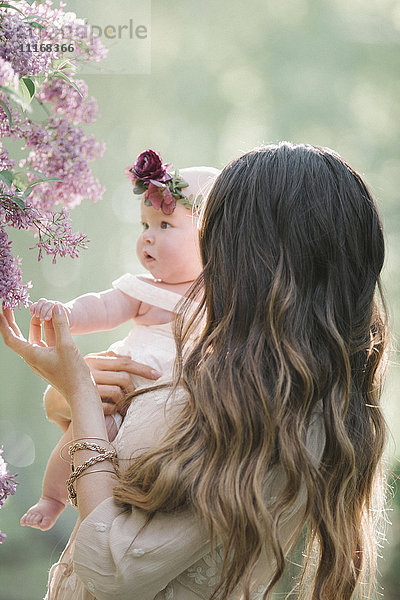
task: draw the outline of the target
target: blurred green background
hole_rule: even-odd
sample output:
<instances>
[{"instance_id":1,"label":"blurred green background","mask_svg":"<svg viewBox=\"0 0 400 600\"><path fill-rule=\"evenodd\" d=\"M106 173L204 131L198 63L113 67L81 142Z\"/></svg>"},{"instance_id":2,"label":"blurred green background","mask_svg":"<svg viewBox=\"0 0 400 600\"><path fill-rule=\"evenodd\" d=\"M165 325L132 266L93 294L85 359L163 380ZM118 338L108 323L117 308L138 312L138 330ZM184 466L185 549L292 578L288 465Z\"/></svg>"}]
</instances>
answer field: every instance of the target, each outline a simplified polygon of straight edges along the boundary
<instances>
[{"instance_id":1,"label":"blurred green background","mask_svg":"<svg viewBox=\"0 0 400 600\"><path fill-rule=\"evenodd\" d=\"M366 178L381 208L388 248L384 279L394 334L400 313L400 220L399 199L400 177L400 5L397 0L252 0L248 2L213 0L151 1L151 65L149 74L130 74L85 76L91 94L97 98L102 117L86 130L107 143L107 152L92 168L108 190L99 204L84 203L72 212L74 229L86 231L92 242L77 260L60 260L55 267L47 260L37 263L30 236L13 234L16 252L23 258L24 278L33 280L32 300L42 296L65 301L84 292L105 289L113 279L127 271L143 272L135 256L135 240L139 230L139 205L124 174L124 167L134 161L138 153L149 147L159 150L164 160L178 166L209 165L221 168L232 158L258 144L286 140L330 146L344 156ZM47 422L42 409L43 383L17 358L0 345L1 402L0 435L11 470L18 473L19 487L0 512L0 529L9 535L0 549L0 600L39 600L44 594L48 569L62 551L76 518L73 509L69 507L49 533L19 526L19 517L40 497L41 479L48 457L59 436L56 426ZM390 501L387 530L389 541L383 548L380 563L380 591L386 600L400 598L400 518L399 499ZM400 381L400 372L394 351L383 400L391 434L387 454L388 467L398 471L400 416L397 393ZM83 353L102 350L129 331L129 324L111 332L81 337L77 341ZM67 1L67 8L85 18L84 3ZM16 314L26 333L29 319L26 311Z\"/></svg>"}]
</instances>

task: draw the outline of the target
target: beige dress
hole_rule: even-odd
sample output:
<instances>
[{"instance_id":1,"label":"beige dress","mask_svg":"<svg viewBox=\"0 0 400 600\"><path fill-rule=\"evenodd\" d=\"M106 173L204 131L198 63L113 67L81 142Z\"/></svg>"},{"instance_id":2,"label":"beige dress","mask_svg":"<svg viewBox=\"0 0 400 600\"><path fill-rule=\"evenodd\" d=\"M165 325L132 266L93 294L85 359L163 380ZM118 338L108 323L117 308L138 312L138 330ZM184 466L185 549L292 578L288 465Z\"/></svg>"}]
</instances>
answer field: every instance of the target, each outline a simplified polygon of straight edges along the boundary
<instances>
[{"instance_id":1,"label":"beige dress","mask_svg":"<svg viewBox=\"0 0 400 600\"><path fill-rule=\"evenodd\" d=\"M50 570L48 591L45 600L205 600L210 598L217 584L223 558L221 547L217 547L216 552L211 556L207 531L205 526L192 510L172 514L158 513L149 524L145 526L146 514L141 509L123 510L116 505L111 497L102 502L82 521L78 522L60 559ZM169 389L165 388L137 396L130 406L114 443L121 468L128 466L131 457L154 445L168 429L185 400L185 391L180 388L171 398ZM306 498L304 493L292 508L281 525L280 537L286 551L292 546L298 524L302 516ZM260 600L271 575L273 562L271 558L262 558L255 570L251 600ZM315 422L308 433L310 450L318 461L322 451L324 440L320 417L316 413ZM265 492L267 501L273 497L284 483L284 479L278 470L270 479ZM169 381L169 373L156 382ZM239 600L242 595L238 592L231 600Z\"/></svg>"},{"instance_id":2,"label":"beige dress","mask_svg":"<svg viewBox=\"0 0 400 600\"><path fill-rule=\"evenodd\" d=\"M176 349L172 326L172 322L159 324L145 325L136 322L126 338L112 344L109 349L118 354L127 355L134 360L150 366L167 376L172 376L176 353ZM177 313L176 305L183 299L181 295L166 289L162 289L150 283L151 278L143 274L138 276L127 273L111 283L113 287L120 290L126 294L143 302L173 313ZM149 386L149 379L133 374L132 378L135 389Z\"/></svg>"}]
</instances>

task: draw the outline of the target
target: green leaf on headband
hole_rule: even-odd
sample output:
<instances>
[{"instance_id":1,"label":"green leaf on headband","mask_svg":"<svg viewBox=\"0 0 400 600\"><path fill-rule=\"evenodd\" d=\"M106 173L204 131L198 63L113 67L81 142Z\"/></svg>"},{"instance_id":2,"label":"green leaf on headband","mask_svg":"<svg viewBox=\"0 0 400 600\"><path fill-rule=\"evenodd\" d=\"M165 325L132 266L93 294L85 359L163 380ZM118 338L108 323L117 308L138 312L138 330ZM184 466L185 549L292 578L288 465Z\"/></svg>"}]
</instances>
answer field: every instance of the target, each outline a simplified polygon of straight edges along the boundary
<instances>
[{"instance_id":1,"label":"green leaf on headband","mask_svg":"<svg viewBox=\"0 0 400 600\"><path fill-rule=\"evenodd\" d=\"M175 186L175 187L181 189L189 186L188 182L186 182L181 176L180 181L178 181Z\"/></svg>"},{"instance_id":2,"label":"green leaf on headband","mask_svg":"<svg viewBox=\"0 0 400 600\"><path fill-rule=\"evenodd\" d=\"M133 193L136 194L143 194L146 190L145 184L142 181L138 180L137 180L134 188L133 189Z\"/></svg>"}]
</instances>

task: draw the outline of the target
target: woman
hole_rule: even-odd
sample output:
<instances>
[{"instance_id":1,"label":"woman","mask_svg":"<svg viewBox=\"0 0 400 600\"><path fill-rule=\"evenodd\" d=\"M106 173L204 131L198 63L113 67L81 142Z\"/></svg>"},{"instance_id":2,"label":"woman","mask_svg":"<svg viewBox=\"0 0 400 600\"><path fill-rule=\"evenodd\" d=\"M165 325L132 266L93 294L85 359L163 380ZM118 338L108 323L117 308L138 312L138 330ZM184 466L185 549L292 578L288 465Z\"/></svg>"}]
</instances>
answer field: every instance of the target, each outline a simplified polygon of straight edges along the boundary
<instances>
[{"instance_id":1,"label":"woman","mask_svg":"<svg viewBox=\"0 0 400 600\"><path fill-rule=\"evenodd\" d=\"M118 479L106 434L100 398L82 358L72 342L61 306L57 306L45 333L49 348L41 347L39 322L31 321L31 344L23 340L9 310L1 320L0 329L7 344L69 401L76 447L74 453L75 475L87 461L102 460L87 467L72 483L71 494L77 496L80 519L68 547L51 573L48 598L145 600L215 598L267 599L283 572L285 556L308 524L308 543L300 593L307 599L349 600L373 568L376 546L373 537L386 428L379 405L381 375L387 330L375 298L384 257L382 228L373 200L359 175L333 151L325 148L285 143L256 149L231 162L217 178L203 211L199 236L204 271L192 288L192 298L204 287L204 299L193 317L189 297L176 330L178 353L174 386L160 385L145 394L134 394L116 443L119 462ZM184 342L196 331L201 332L195 345L187 349ZM92 438L101 438L102 450L92 450Z\"/></svg>"}]
</instances>

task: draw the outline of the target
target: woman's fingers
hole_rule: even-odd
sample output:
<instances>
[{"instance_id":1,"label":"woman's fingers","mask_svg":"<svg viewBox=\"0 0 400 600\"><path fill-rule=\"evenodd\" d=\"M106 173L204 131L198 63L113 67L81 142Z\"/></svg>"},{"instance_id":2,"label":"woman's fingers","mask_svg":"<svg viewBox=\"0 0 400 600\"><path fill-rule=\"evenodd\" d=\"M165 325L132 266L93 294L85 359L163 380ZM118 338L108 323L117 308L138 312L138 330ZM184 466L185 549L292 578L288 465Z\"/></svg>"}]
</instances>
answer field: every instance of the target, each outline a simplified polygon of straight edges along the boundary
<instances>
[{"instance_id":1,"label":"woman's fingers","mask_svg":"<svg viewBox=\"0 0 400 600\"><path fill-rule=\"evenodd\" d=\"M0 315L0 332L6 345L21 356L24 354L29 346L28 342L24 339L18 327L15 322L11 309L3 309L3 314Z\"/></svg>"},{"instance_id":2,"label":"woman's fingers","mask_svg":"<svg viewBox=\"0 0 400 600\"><path fill-rule=\"evenodd\" d=\"M114 405L121 400L122 400L125 394L120 387L111 385L103 385L101 384L97 386L100 396L104 400L109 400L108 404L112 404Z\"/></svg>"},{"instance_id":3,"label":"woman's fingers","mask_svg":"<svg viewBox=\"0 0 400 600\"><path fill-rule=\"evenodd\" d=\"M85 357L85 359L91 370L95 369L107 371L124 371L150 379L155 380L161 376L161 373L154 369L148 366L132 360L132 359L126 356L118 355L110 355L110 353L101 353L97 354L90 354Z\"/></svg>"},{"instance_id":4,"label":"woman's fingers","mask_svg":"<svg viewBox=\"0 0 400 600\"><path fill-rule=\"evenodd\" d=\"M56 304L53 309L52 314L52 323L54 330L55 340L55 344L57 347L66 346L75 346L70 331L69 323L68 318L64 309L60 304Z\"/></svg>"},{"instance_id":5,"label":"woman's fingers","mask_svg":"<svg viewBox=\"0 0 400 600\"><path fill-rule=\"evenodd\" d=\"M47 345L42 338L42 329L41 322L37 316L32 317L30 322L29 337L28 339L31 344L40 345L38 346L44 347Z\"/></svg>"},{"instance_id":6,"label":"woman's fingers","mask_svg":"<svg viewBox=\"0 0 400 600\"><path fill-rule=\"evenodd\" d=\"M97 385L109 385L116 386L122 389L126 392L134 391L135 387L134 387L131 374L121 371L103 371L95 369L91 371L95 381Z\"/></svg>"},{"instance_id":7,"label":"woman's fingers","mask_svg":"<svg viewBox=\"0 0 400 600\"><path fill-rule=\"evenodd\" d=\"M9 326L15 334L16 336L22 338L23 340L23 336L15 320L14 314L12 310L8 308L4 308L3 310L3 314Z\"/></svg>"},{"instance_id":8,"label":"woman's fingers","mask_svg":"<svg viewBox=\"0 0 400 600\"><path fill-rule=\"evenodd\" d=\"M44 338L47 346L51 346L52 347L56 346L56 337L53 322L52 320L45 320L43 322Z\"/></svg>"}]
</instances>

